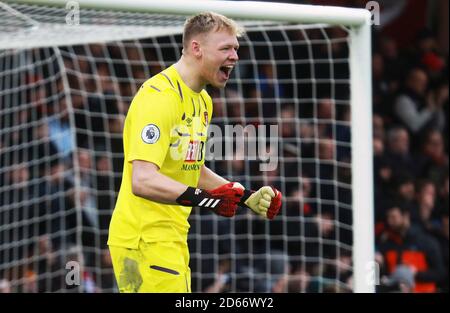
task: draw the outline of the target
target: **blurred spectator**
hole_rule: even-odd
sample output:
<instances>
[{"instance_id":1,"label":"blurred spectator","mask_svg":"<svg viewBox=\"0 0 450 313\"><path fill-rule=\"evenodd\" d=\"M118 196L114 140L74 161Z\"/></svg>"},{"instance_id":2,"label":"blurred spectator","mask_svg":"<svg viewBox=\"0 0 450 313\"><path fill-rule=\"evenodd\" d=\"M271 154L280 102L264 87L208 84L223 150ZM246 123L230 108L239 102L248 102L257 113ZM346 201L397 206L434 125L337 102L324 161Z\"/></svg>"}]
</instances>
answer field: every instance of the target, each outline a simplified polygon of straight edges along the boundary
<instances>
[{"instance_id":1,"label":"blurred spectator","mask_svg":"<svg viewBox=\"0 0 450 313\"><path fill-rule=\"evenodd\" d=\"M253 120L256 119L258 120L258 123L261 123L264 107L262 103L263 97L262 99L261 92L257 88L253 86L245 91L248 93L247 100L245 103L245 117ZM276 114L275 108L275 104L272 102L268 103L267 98L264 102L267 109L272 114ZM268 99L273 101L273 99Z\"/></svg>"},{"instance_id":2,"label":"blurred spectator","mask_svg":"<svg viewBox=\"0 0 450 313\"><path fill-rule=\"evenodd\" d=\"M402 127L394 127L388 131L387 136L387 150L385 154L388 163L394 165L393 170L393 176L396 176L400 172L406 172L415 173L416 165L410 153L410 138L408 133L406 129Z\"/></svg>"},{"instance_id":3,"label":"blurred spectator","mask_svg":"<svg viewBox=\"0 0 450 313\"><path fill-rule=\"evenodd\" d=\"M230 282L230 278L229 269L230 265L228 261L223 262L223 261L219 263L219 267L217 272L215 281L209 286L204 289L204 292L209 293L220 293L225 291Z\"/></svg>"},{"instance_id":4,"label":"blurred spectator","mask_svg":"<svg viewBox=\"0 0 450 313\"><path fill-rule=\"evenodd\" d=\"M445 150L442 133L435 129L431 129L424 134L421 150L421 153L417 156L416 166L419 172L419 177L431 179L436 185L442 182L447 174L448 170L448 154Z\"/></svg>"},{"instance_id":5,"label":"blurred spectator","mask_svg":"<svg viewBox=\"0 0 450 313\"><path fill-rule=\"evenodd\" d=\"M10 293L12 292L11 283L6 279L2 279L4 278L0 279L0 293Z\"/></svg>"},{"instance_id":6,"label":"blurred spectator","mask_svg":"<svg viewBox=\"0 0 450 313\"><path fill-rule=\"evenodd\" d=\"M335 246L331 243L335 238L335 227L332 214L327 212L315 213L312 217L304 218L303 227L290 223L288 231L293 244L297 239L298 245L291 253L291 259L298 260L291 263L294 275L300 275L290 282L290 286L299 288L303 291L301 288L307 287L306 292L321 292L325 286L322 278L325 273L325 265L318 261L318 257L334 260L337 254ZM295 254L302 257L300 259L292 258ZM297 236L295 236L295 227L297 227ZM298 286L293 286L297 280Z\"/></svg>"},{"instance_id":7,"label":"blurred spectator","mask_svg":"<svg viewBox=\"0 0 450 313\"><path fill-rule=\"evenodd\" d=\"M334 160L335 146L335 144L333 140L329 138L324 138L319 141L319 160L328 161L326 160L330 161Z\"/></svg>"},{"instance_id":8,"label":"blurred spectator","mask_svg":"<svg viewBox=\"0 0 450 313\"><path fill-rule=\"evenodd\" d=\"M93 177L94 167L93 169L92 164L91 155L88 149L78 148L76 153L77 155L78 163L80 174L80 190L78 191L80 194L80 202L82 206L83 214L87 219L91 227L98 228L98 213L95 196L94 197L93 191L95 187Z\"/></svg>"},{"instance_id":9,"label":"blurred spectator","mask_svg":"<svg viewBox=\"0 0 450 313\"><path fill-rule=\"evenodd\" d=\"M257 81L259 85L257 90L261 93L259 98L263 101L263 106L262 116L268 118L276 116L278 114L276 100L284 97L284 90L282 85L278 83L278 78L276 75L276 69L274 64L261 64L259 67Z\"/></svg>"},{"instance_id":10,"label":"blurred spectator","mask_svg":"<svg viewBox=\"0 0 450 313\"><path fill-rule=\"evenodd\" d=\"M408 209L412 210L416 209L414 205L415 205L416 195L415 177L411 173L407 171L398 171L392 182L393 192L390 196L392 198L396 198L402 202ZM385 196L389 196L388 194Z\"/></svg>"},{"instance_id":11,"label":"blurred spectator","mask_svg":"<svg viewBox=\"0 0 450 313\"><path fill-rule=\"evenodd\" d=\"M89 112L86 107L87 99L89 99L78 94L72 94L71 99L74 112L74 121L76 129L76 134L77 144L81 145L85 144L89 142L90 132L93 126L90 119Z\"/></svg>"},{"instance_id":12,"label":"blurred spectator","mask_svg":"<svg viewBox=\"0 0 450 313\"><path fill-rule=\"evenodd\" d=\"M432 92L427 94L428 80L428 76L422 69L414 68L408 73L403 91L397 98L394 107L396 116L408 129L411 133L416 135L432 125L442 130L444 126L444 114L442 110L443 100L442 98L435 99L435 96Z\"/></svg>"},{"instance_id":13,"label":"blurred spectator","mask_svg":"<svg viewBox=\"0 0 450 313\"><path fill-rule=\"evenodd\" d=\"M437 185L437 204L438 212L441 213L445 211L448 211L449 199L449 175L447 172L446 174L443 178Z\"/></svg>"},{"instance_id":14,"label":"blurred spectator","mask_svg":"<svg viewBox=\"0 0 450 313\"><path fill-rule=\"evenodd\" d=\"M432 31L428 29L423 29L418 33L416 43L416 48L415 63L425 68L428 74L433 81L438 77L445 66L445 61L443 57L438 53L438 46L436 38Z\"/></svg>"},{"instance_id":15,"label":"blurred spectator","mask_svg":"<svg viewBox=\"0 0 450 313\"><path fill-rule=\"evenodd\" d=\"M437 220L438 216L435 208L436 198L436 188L434 184L430 181L425 180L418 183L417 192L417 211L413 213L411 217L414 222L422 227L422 231L429 234L429 235L433 235L439 227L439 221Z\"/></svg>"},{"instance_id":16,"label":"blurred spectator","mask_svg":"<svg viewBox=\"0 0 450 313\"><path fill-rule=\"evenodd\" d=\"M382 116L376 113L374 113L373 116L373 137L382 141L383 142L385 138L385 131L384 124L384 120Z\"/></svg>"},{"instance_id":17,"label":"blurred spectator","mask_svg":"<svg viewBox=\"0 0 450 313\"><path fill-rule=\"evenodd\" d=\"M314 197L325 200L336 200L338 196L336 192L335 183L333 180L337 179L335 171L335 167L333 163L336 158L335 157L336 151L335 140L328 138L319 139L318 148L318 157L320 164L318 167L313 163L309 169L305 167L306 173L313 173L307 176L316 177L320 179L316 181L316 185L313 189L315 192ZM323 210L334 212L334 205L327 201L326 201L322 205Z\"/></svg>"},{"instance_id":18,"label":"blurred spectator","mask_svg":"<svg viewBox=\"0 0 450 313\"><path fill-rule=\"evenodd\" d=\"M70 155L74 150L75 146L74 139L72 134L73 130L70 125L69 118L69 113L67 105L67 99L63 97L59 102L55 110L54 115L48 117L47 121L49 128L49 134L51 140L55 145L62 157L68 159Z\"/></svg>"},{"instance_id":19,"label":"blurred spectator","mask_svg":"<svg viewBox=\"0 0 450 313\"><path fill-rule=\"evenodd\" d=\"M307 122L300 121L300 143L301 141L300 150L300 155L303 160L314 157L315 149L315 140L317 140L314 136L314 128L312 124ZM309 171L308 174L312 174Z\"/></svg>"},{"instance_id":20,"label":"blurred spectator","mask_svg":"<svg viewBox=\"0 0 450 313\"><path fill-rule=\"evenodd\" d=\"M93 162L91 154L89 150L82 148L77 148L76 155L78 163L80 176L79 187L74 189L74 192L79 199L79 202L75 204L80 206L81 212L83 230L81 234L83 245L90 248L85 253L85 261L87 266L92 266L95 262L95 256L94 248L98 246L96 239L96 234L99 229L99 213L97 205L97 198L95 194L97 189L94 173L95 169L92 164Z\"/></svg>"},{"instance_id":21,"label":"blurred spectator","mask_svg":"<svg viewBox=\"0 0 450 313\"><path fill-rule=\"evenodd\" d=\"M449 204L448 197L444 205L445 205L445 209L441 212L440 217L440 227L435 234L439 242L443 257L443 261L445 268L444 280L443 278L438 286L439 286L442 292L449 292L449 278L448 280L449 274Z\"/></svg>"},{"instance_id":22,"label":"blurred spectator","mask_svg":"<svg viewBox=\"0 0 450 313\"><path fill-rule=\"evenodd\" d=\"M353 251L341 248L336 248L335 256L332 260L332 262L328 262L321 264L310 273L318 277L311 276L312 280L305 290L307 292L343 293L351 292L352 288L352 252Z\"/></svg>"},{"instance_id":23,"label":"blurred spectator","mask_svg":"<svg viewBox=\"0 0 450 313\"><path fill-rule=\"evenodd\" d=\"M30 176L28 167L28 163L23 161L23 156L11 155L15 159L13 164L6 169L2 183L2 192L0 192L0 207L2 208L0 220L0 260L5 260L17 264L28 256L28 252L31 247L34 233L33 232L33 213L30 201L33 198L31 193L34 189L28 185ZM22 262L21 267L27 264ZM1 277L3 273L2 269L0 272ZM12 241L16 244L11 245Z\"/></svg>"},{"instance_id":24,"label":"blurred spectator","mask_svg":"<svg viewBox=\"0 0 450 313\"><path fill-rule=\"evenodd\" d=\"M289 276L288 287L288 292L298 292L305 293L308 288L309 285L311 280L311 276L307 270L303 267L298 267L297 269L291 272Z\"/></svg>"},{"instance_id":25,"label":"blurred spectator","mask_svg":"<svg viewBox=\"0 0 450 313\"><path fill-rule=\"evenodd\" d=\"M32 178L39 178L45 176L45 172L50 163L54 162L54 160L60 158L60 155L58 155L58 150L55 144L51 141L49 132L49 128L44 119L43 118L37 126L35 130L32 144L29 145L28 150L28 160L32 165L35 161L37 166L33 166L29 169L32 170L30 174Z\"/></svg>"},{"instance_id":26,"label":"blurred spectator","mask_svg":"<svg viewBox=\"0 0 450 313\"><path fill-rule=\"evenodd\" d=\"M381 209L384 208L386 199L388 194L392 193L392 173L393 171L392 166L384 156L375 154L374 159L374 194L375 220L379 222L379 221L384 220L384 211ZM374 139L374 144L378 143ZM380 146L382 143L380 140Z\"/></svg>"},{"instance_id":27,"label":"blurred spectator","mask_svg":"<svg viewBox=\"0 0 450 313\"><path fill-rule=\"evenodd\" d=\"M109 249L103 249L101 252L101 264L100 269L95 269L100 272L100 279L98 280L100 283L101 291L106 292L110 290L113 290L115 286L115 281L114 274L112 268L112 261Z\"/></svg>"},{"instance_id":28,"label":"blurred spectator","mask_svg":"<svg viewBox=\"0 0 450 313\"><path fill-rule=\"evenodd\" d=\"M297 127L298 125L296 117L295 108L293 105L284 105L281 110L280 118L281 122L281 136L284 140L283 141L287 139L289 143L290 142L292 141L288 139L298 138L298 132Z\"/></svg>"},{"instance_id":29,"label":"blurred spectator","mask_svg":"<svg viewBox=\"0 0 450 313\"><path fill-rule=\"evenodd\" d=\"M374 156L377 157L381 157L384 153L384 143L382 139L374 137L373 140L373 148Z\"/></svg>"},{"instance_id":30,"label":"blurred spectator","mask_svg":"<svg viewBox=\"0 0 450 313\"><path fill-rule=\"evenodd\" d=\"M397 91L399 87L398 83L403 74L404 66L399 55L398 45L394 39L387 36L382 36L379 42L379 51L383 58L383 63L384 75L387 80L391 82L391 87L393 91Z\"/></svg>"},{"instance_id":31,"label":"blurred spectator","mask_svg":"<svg viewBox=\"0 0 450 313\"><path fill-rule=\"evenodd\" d=\"M414 292L415 286L414 274L413 270L409 267L404 265L398 265L394 271L391 275L383 277L380 288L378 287L379 291L384 292L411 293Z\"/></svg>"},{"instance_id":32,"label":"blurred spectator","mask_svg":"<svg viewBox=\"0 0 450 313\"><path fill-rule=\"evenodd\" d=\"M231 246L231 239L229 235L231 224L230 219L221 219L211 211L207 210L194 210L188 219L191 226L191 231L188 239L188 243L190 251L197 251L191 257L189 266L191 270L192 276L191 285L192 290L202 291L214 284L217 278L216 274L223 264L220 260L229 259L229 254L232 253ZM236 217L237 220L242 220L243 216L247 213L247 210L242 210ZM246 237L242 242L247 242L248 238ZM240 240L236 240L238 246ZM235 271L236 267L231 270ZM240 233L237 229L236 233Z\"/></svg>"},{"instance_id":33,"label":"blurred spectator","mask_svg":"<svg viewBox=\"0 0 450 313\"><path fill-rule=\"evenodd\" d=\"M37 274L32 270L26 270L25 273L24 277L22 279L22 288L21 292L26 293L37 293L38 291Z\"/></svg>"},{"instance_id":34,"label":"blurred spectator","mask_svg":"<svg viewBox=\"0 0 450 313\"><path fill-rule=\"evenodd\" d=\"M275 280L272 285L271 290L272 293L284 293L288 292L289 277L290 273L290 269L288 265L286 265L287 269L284 270L279 274L275 276Z\"/></svg>"},{"instance_id":35,"label":"blurred spectator","mask_svg":"<svg viewBox=\"0 0 450 313\"><path fill-rule=\"evenodd\" d=\"M379 53L375 52L372 56L372 70L373 76L372 80L373 92L373 108L374 116L377 115L387 120L388 124L392 122L392 113L391 104L393 100L392 98L397 90L398 86L398 82L388 78L385 72L385 62L383 56Z\"/></svg>"},{"instance_id":36,"label":"blurred spectator","mask_svg":"<svg viewBox=\"0 0 450 313\"><path fill-rule=\"evenodd\" d=\"M336 119L335 108L335 103L330 99L320 99L317 106L318 132L317 136L320 138L328 138L332 136L333 127L332 122Z\"/></svg>"},{"instance_id":37,"label":"blurred spectator","mask_svg":"<svg viewBox=\"0 0 450 313\"><path fill-rule=\"evenodd\" d=\"M235 179L240 180L245 179L245 175L246 159L244 154L237 151L236 152L232 158L232 159L227 162L228 164L226 173L231 176Z\"/></svg>"},{"instance_id":38,"label":"blurred spectator","mask_svg":"<svg viewBox=\"0 0 450 313\"><path fill-rule=\"evenodd\" d=\"M337 120L333 126L335 128L335 132L334 136L336 140L336 159L339 161L351 164L351 151L350 147L351 139L351 128L350 130L351 121L350 106L346 105L337 109L338 113Z\"/></svg>"},{"instance_id":39,"label":"blurred spectator","mask_svg":"<svg viewBox=\"0 0 450 313\"><path fill-rule=\"evenodd\" d=\"M64 275L61 274L61 270L65 267L64 266L61 261L61 253L57 253L52 246L52 243L50 235L44 235L39 237L36 251L36 255L33 257L38 257L37 280L37 284L38 292L56 292L61 291L62 286L64 279Z\"/></svg>"},{"instance_id":40,"label":"blurred spectator","mask_svg":"<svg viewBox=\"0 0 450 313\"><path fill-rule=\"evenodd\" d=\"M227 112L227 117L233 119L233 124L243 124L243 120L245 116L245 105L243 97L236 91L232 89L228 88L223 90L225 97L225 102L224 104L226 108ZM216 118L216 114L214 110L214 115ZM220 115L217 116L220 117Z\"/></svg>"},{"instance_id":41,"label":"blurred spectator","mask_svg":"<svg viewBox=\"0 0 450 313\"><path fill-rule=\"evenodd\" d=\"M218 120L222 120L225 114L226 107L225 105L224 98L221 97L218 89L214 89L209 93L213 101L213 114L212 121L214 124Z\"/></svg>"},{"instance_id":42,"label":"blurred spectator","mask_svg":"<svg viewBox=\"0 0 450 313\"><path fill-rule=\"evenodd\" d=\"M97 157L94 170L95 174L95 178L94 186L95 184L96 203L95 205L98 210L98 220L100 232L100 244L102 248L107 248L106 244L108 235L109 224L114 207L116 194L120 185L119 183L116 184L114 177L114 173L120 170L113 170L110 159L107 155L101 155Z\"/></svg>"},{"instance_id":43,"label":"blurred spectator","mask_svg":"<svg viewBox=\"0 0 450 313\"><path fill-rule=\"evenodd\" d=\"M303 225L305 217L311 218L314 214L316 210L315 202L311 195L312 191L312 185L311 181L308 177L303 176L299 184L288 193L285 197L286 201L285 209L286 223L285 221L286 229L286 234L288 239L287 248L290 260L290 265L295 273L301 265L302 253L304 250L304 243L302 239L305 229Z\"/></svg>"},{"instance_id":44,"label":"blurred spectator","mask_svg":"<svg viewBox=\"0 0 450 313\"><path fill-rule=\"evenodd\" d=\"M397 203L392 203L386 213L386 219L387 229L381 234L378 249L383 254L386 273L390 275L395 272L399 265L406 265L413 271L415 280L414 292L435 292L437 289L437 285L444 277L444 268L440 248L436 240L424 233L416 226L411 224L410 213L404 209L402 205Z\"/></svg>"},{"instance_id":45,"label":"blurred spectator","mask_svg":"<svg viewBox=\"0 0 450 313\"><path fill-rule=\"evenodd\" d=\"M45 168L44 179L39 186L39 235L47 234L52 234L52 245L56 250L60 249L69 242L75 242L75 231L77 223L76 213L74 209L75 205L75 196L73 187L73 183L70 179L70 173L60 159L54 159L49 162Z\"/></svg>"},{"instance_id":46,"label":"blurred spectator","mask_svg":"<svg viewBox=\"0 0 450 313\"><path fill-rule=\"evenodd\" d=\"M286 275L289 271L287 257L283 252L275 250L268 250L264 251L259 249L252 251L254 255L251 260L238 260L237 265L237 273L239 277L237 280L237 290L243 292L243 291L252 290L255 292L279 292L285 289L287 284Z\"/></svg>"},{"instance_id":47,"label":"blurred spectator","mask_svg":"<svg viewBox=\"0 0 450 313\"><path fill-rule=\"evenodd\" d=\"M417 221L417 207L416 196L415 179L413 175L406 171L399 171L392 179L388 185L382 186L385 188L381 194L376 193L376 196L380 198L375 200L375 205L376 203L375 210L376 230L375 234L377 238L385 229L385 220L386 212L392 204L392 199L401 203L404 208L412 212L414 221Z\"/></svg>"},{"instance_id":48,"label":"blurred spectator","mask_svg":"<svg viewBox=\"0 0 450 313\"><path fill-rule=\"evenodd\" d=\"M384 61L382 55L378 53L372 53L372 82L373 94L374 94L373 98L373 102L374 112L379 113L382 113L378 111L383 104L383 101L388 93L388 84L385 80L384 73Z\"/></svg>"}]
</instances>

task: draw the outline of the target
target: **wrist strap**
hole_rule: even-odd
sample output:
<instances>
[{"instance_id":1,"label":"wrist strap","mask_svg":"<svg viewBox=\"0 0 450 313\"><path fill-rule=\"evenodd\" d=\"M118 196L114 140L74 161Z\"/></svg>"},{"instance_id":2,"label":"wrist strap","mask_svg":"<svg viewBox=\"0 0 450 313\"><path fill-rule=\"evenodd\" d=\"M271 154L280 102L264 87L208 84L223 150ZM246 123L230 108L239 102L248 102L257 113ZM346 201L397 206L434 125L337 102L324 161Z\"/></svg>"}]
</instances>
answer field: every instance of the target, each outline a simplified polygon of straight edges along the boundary
<instances>
[{"instance_id":1,"label":"wrist strap","mask_svg":"<svg viewBox=\"0 0 450 313\"><path fill-rule=\"evenodd\" d=\"M177 203L183 206L187 206L211 208L215 208L222 200L218 198L212 197L211 194L204 190L197 188L191 187L189 186L176 200Z\"/></svg>"},{"instance_id":2,"label":"wrist strap","mask_svg":"<svg viewBox=\"0 0 450 313\"><path fill-rule=\"evenodd\" d=\"M242 207L244 207L248 208L248 207L245 203L245 201L256 191L252 190L246 189L244 190L244 194L241 199L238 205Z\"/></svg>"}]
</instances>

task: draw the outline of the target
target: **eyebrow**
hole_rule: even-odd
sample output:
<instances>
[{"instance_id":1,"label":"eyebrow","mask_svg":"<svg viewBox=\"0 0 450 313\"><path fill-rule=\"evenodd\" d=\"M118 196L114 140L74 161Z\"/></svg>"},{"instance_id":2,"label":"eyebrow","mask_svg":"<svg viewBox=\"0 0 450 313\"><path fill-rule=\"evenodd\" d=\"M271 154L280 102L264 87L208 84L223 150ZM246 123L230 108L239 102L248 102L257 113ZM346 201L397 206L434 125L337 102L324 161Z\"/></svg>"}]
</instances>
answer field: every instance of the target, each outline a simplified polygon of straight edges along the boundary
<instances>
[{"instance_id":1,"label":"eyebrow","mask_svg":"<svg viewBox=\"0 0 450 313\"><path fill-rule=\"evenodd\" d=\"M233 47L234 48L239 49L240 45L238 44L234 45L236 44L224 44L220 47L223 48Z\"/></svg>"}]
</instances>

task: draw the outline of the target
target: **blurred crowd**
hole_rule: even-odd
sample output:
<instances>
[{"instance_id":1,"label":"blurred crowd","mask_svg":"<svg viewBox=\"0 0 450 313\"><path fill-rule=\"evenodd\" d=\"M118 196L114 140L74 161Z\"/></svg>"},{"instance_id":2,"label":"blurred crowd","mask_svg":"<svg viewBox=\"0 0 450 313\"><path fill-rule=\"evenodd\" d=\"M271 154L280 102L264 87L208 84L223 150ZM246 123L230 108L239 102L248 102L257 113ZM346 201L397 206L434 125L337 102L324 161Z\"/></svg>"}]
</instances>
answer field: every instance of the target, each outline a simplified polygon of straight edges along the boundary
<instances>
[{"instance_id":1,"label":"blurred crowd","mask_svg":"<svg viewBox=\"0 0 450 313\"><path fill-rule=\"evenodd\" d=\"M274 171L260 172L260 161L245 157L243 151L235 151L231 160L211 160L206 164L219 174L252 189L269 184L282 191L285 200L282 211L275 220L267 223L243 208L234 219L222 219L205 210L194 209L190 218L191 227L189 239L193 292L348 292L352 290L352 223L352 179L350 139L352 131L350 120L350 95L348 38L346 30L338 27L250 33L242 42L239 54L241 60L225 90L208 89L214 100L214 113L212 123L224 129L226 125L278 125L278 166ZM180 35L116 43L61 47L60 51L64 66L63 71L50 48L18 52L14 57L34 66L34 71L17 72L21 79L17 84L26 86L22 92L0 94L1 127L0 132L0 292L106 292L115 290L110 258L106 243L109 220L120 184L123 164L122 133L123 121L133 96L143 82L174 62L179 56ZM448 292L448 203L449 189L448 164L448 53L439 49L434 32L424 29L417 33L413 42L400 48L396 40L374 29L372 62L373 90L374 207L376 250L379 278L377 290L381 292ZM82 285L67 285L68 261L77 261ZM1 86L13 90L15 86Z\"/></svg>"},{"instance_id":2,"label":"blurred crowd","mask_svg":"<svg viewBox=\"0 0 450 313\"><path fill-rule=\"evenodd\" d=\"M408 49L398 50L395 40L380 37L373 53L373 131L377 260L386 274L396 278L402 289L414 290L419 292L448 291L448 231L449 187L448 162L448 55L440 54L435 37L431 31L426 29L417 33L415 42Z\"/></svg>"}]
</instances>

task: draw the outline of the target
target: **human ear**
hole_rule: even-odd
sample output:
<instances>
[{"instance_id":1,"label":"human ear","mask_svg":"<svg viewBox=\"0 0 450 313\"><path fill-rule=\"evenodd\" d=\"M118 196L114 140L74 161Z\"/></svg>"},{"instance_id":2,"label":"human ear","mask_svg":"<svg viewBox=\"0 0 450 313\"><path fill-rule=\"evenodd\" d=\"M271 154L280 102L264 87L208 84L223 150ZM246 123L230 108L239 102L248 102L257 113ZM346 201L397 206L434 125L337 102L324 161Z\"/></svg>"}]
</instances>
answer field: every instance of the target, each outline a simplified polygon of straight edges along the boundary
<instances>
[{"instance_id":1,"label":"human ear","mask_svg":"<svg viewBox=\"0 0 450 313\"><path fill-rule=\"evenodd\" d=\"M202 55L202 51L201 47L200 42L196 40L192 40L191 44L192 52L194 56L199 57Z\"/></svg>"}]
</instances>

